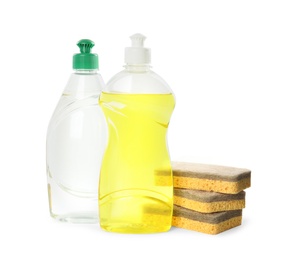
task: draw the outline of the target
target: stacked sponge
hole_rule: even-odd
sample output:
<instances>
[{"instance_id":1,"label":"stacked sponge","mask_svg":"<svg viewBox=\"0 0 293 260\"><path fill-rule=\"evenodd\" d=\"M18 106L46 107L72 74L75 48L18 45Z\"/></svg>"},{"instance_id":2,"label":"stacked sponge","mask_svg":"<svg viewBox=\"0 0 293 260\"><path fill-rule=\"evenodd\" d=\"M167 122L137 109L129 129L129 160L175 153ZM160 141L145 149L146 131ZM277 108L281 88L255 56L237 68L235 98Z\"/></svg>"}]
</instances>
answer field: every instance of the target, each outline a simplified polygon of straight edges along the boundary
<instances>
[{"instance_id":1,"label":"stacked sponge","mask_svg":"<svg viewBox=\"0 0 293 260\"><path fill-rule=\"evenodd\" d=\"M174 189L174 204L172 225L178 227L209 234L216 234L240 225L242 221L242 210L245 206L245 189L251 186L251 171L247 169L224 166L216 165L202 164L187 162L172 162Z\"/></svg>"}]
</instances>

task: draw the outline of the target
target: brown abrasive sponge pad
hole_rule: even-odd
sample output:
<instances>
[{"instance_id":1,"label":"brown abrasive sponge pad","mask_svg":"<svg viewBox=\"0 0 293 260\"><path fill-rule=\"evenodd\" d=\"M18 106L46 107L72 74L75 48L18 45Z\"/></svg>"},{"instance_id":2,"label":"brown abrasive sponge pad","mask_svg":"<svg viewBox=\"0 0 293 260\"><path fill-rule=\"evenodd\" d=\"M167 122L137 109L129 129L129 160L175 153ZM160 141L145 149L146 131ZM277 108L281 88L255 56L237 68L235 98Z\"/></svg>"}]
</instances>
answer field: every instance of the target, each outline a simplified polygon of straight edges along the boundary
<instances>
[{"instance_id":1,"label":"brown abrasive sponge pad","mask_svg":"<svg viewBox=\"0 0 293 260\"><path fill-rule=\"evenodd\" d=\"M218 192L222 193L231 194L235 194L251 186L251 171L247 169L224 166L216 165L202 164L187 162L172 162L173 177L173 181L174 187Z\"/></svg>"},{"instance_id":2,"label":"brown abrasive sponge pad","mask_svg":"<svg viewBox=\"0 0 293 260\"><path fill-rule=\"evenodd\" d=\"M240 193L234 194L226 194L214 192L195 190L186 189L174 188L173 203L176 205L193 210L204 213L218 212L221 211L234 210L243 209L245 206L245 192L241 191Z\"/></svg>"},{"instance_id":3,"label":"brown abrasive sponge pad","mask_svg":"<svg viewBox=\"0 0 293 260\"><path fill-rule=\"evenodd\" d=\"M196 231L208 234L217 234L237 226L241 225L242 219L242 210L237 210L227 211L212 213L202 213L174 205L173 211L172 226L185 229Z\"/></svg>"}]
</instances>

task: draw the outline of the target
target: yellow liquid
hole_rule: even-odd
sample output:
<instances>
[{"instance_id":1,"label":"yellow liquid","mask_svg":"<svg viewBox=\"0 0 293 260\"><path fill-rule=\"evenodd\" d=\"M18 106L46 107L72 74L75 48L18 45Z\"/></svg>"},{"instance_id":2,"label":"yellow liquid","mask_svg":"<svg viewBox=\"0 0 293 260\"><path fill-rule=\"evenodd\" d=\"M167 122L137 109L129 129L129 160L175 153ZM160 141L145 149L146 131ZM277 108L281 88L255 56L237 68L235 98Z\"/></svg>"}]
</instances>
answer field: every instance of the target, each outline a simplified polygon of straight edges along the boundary
<instances>
[{"instance_id":1,"label":"yellow liquid","mask_svg":"<svg viewBox=\"0 0 293 260\"><path fill-rule=\"evenodd\" d=\"M107 120L109 132L109 139L102 163L99 188L99 203L100 225L103 229L114 232L127 233L150 233L167 231L171 227L173 204L173 183L171 166L166 137L169 121L175 105L174 95L170 94L117 94L101 93L100 103Z\"/></svg>"}]
</instances>

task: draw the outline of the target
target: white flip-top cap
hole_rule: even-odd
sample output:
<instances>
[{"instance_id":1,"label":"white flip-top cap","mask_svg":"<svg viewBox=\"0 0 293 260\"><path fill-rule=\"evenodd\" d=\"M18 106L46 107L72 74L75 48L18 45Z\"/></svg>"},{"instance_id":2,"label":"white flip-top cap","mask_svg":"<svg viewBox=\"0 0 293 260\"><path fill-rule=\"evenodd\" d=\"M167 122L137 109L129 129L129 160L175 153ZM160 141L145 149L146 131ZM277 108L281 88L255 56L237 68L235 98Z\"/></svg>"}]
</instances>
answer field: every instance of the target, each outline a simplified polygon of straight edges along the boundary
<instances>
[{"instance_id":1,"label":"white flip-top cap","mask_svg":"<svg viewBox=\"0 0 293 260\"><path fill-rule=\"evenodd\" d=\"M131 36L130 37L130 38L132 42L132 47L126 47L125 50L125 63L128 64L138 65L139 64L149 64L151 60L151 51L149 48L145 48L144 45L144 40L147 38L143 35L138 33Z\"/></svg>"}]
</instances>

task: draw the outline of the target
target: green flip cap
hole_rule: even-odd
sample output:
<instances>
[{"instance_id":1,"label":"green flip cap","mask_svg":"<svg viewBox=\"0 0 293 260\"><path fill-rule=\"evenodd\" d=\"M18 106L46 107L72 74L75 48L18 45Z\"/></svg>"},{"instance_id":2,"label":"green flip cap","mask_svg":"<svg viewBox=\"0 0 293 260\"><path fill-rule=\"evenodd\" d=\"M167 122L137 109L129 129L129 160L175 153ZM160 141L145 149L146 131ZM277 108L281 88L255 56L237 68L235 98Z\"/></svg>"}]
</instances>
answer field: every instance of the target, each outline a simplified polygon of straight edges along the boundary
<instances>
[{"instance_id":1,"label":"green flip cap","mask_svg":"<svg viewBox=\"0 0 293 260\"><path fill-rule=\"evenodd\" d=\"M99 69L99 64L98 55L91 52L92 47L95 45L94 42L88 39L81 39L77 44L77 45L80 49L80 53L76 54L73 55L73 69L83 69L87 70L95 69Z\"/></svg>"}]
</instances>

